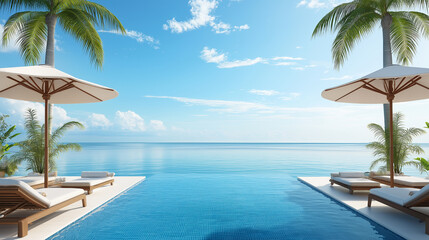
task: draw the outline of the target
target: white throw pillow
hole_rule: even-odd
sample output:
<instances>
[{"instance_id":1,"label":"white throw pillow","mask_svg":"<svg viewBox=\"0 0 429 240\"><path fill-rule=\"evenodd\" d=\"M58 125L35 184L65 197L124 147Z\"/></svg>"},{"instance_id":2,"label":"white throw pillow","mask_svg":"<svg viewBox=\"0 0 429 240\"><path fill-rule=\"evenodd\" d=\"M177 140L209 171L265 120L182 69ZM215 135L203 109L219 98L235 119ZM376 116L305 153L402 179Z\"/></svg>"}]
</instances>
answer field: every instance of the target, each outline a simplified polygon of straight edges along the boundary
<instances>
[{"instance_id":1,"label":"white throw pillow","mask_svg":"<svg viewBox=\"0 0 429 240\"><path fill-rule=\"evenodd\" d=\"M365 177L365 174L362 172L341 172L339 173L340 177L347 178L361 178Z\"/></svg>"},{"instance_id":2,"label":"white throw pillow","mask_svg":"<svg viewBox=\"0 0 429 240\"><path fill-rule=\"evenodd\" d=\"M81 173L81 177L84 178L101 178L108 177L108 174L110 174L106 171L84 171Z\"/></svg>"}]
</instances>

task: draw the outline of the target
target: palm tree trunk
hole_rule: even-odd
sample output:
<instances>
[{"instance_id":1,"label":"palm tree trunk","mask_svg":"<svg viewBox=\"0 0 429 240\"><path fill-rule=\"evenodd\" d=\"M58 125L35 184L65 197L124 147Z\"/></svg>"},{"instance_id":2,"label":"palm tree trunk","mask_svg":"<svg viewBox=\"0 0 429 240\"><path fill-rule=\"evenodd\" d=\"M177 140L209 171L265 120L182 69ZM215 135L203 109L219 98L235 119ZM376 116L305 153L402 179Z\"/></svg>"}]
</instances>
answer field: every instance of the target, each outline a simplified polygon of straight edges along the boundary
<instances>
[{"instance_id":1,"label":"palm tree trunk","mask_svg":"<svg viewBox=\"0 0 429 240\"><path fill-rule=\"evenodd\" d=\"M47 38L46 49L45 60L45 64L54 67L55 65L55 29L57 20L57 16L53 14L50 14L46 16L46 22L48 30L47 33L48 34ZM51 122L52 118L52 114L53 104L49 104L49 116L48 114L49 120L49 132L52 133L52 126Z\"/></svg>"},{"instance_id":2,"label":"palm tree trunk","mask_svg":"<svg viewBox=\"0 0 429 240\"><path fill-rule=\"evenodd\" d=\"M384 15L381 22L383 38L383 67L387 67L393 65L392 56L391 43L390 30L392 22L392 18L390 14L386 13L388 14ZM389 104L383 104L384 120L384 124L385 130L389 130L390 115L389 110L390 112ZM386 162L388 170L390 168L389 163ZM389 158L390 160L390 155Z\"/></svg>"}]
</instances>

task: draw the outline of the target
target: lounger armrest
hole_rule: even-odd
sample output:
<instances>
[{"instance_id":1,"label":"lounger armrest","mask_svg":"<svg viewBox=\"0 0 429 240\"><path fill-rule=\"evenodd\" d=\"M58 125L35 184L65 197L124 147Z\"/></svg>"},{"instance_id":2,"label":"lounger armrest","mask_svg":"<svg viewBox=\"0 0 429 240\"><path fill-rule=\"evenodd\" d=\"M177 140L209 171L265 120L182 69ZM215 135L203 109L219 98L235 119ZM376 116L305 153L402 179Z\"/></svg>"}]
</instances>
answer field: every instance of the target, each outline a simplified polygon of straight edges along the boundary
<instances>
[{"instance_id":1,"label":"lounger armrest","mask_svg":"<svg viewBox=\"0 0 429 240\"><path fill-rule=\"evenodd\" d=\"M113 172L109 172L108 175L108 177L114 177L115 175L115 173Z\"/></svg>"}]
</instances>

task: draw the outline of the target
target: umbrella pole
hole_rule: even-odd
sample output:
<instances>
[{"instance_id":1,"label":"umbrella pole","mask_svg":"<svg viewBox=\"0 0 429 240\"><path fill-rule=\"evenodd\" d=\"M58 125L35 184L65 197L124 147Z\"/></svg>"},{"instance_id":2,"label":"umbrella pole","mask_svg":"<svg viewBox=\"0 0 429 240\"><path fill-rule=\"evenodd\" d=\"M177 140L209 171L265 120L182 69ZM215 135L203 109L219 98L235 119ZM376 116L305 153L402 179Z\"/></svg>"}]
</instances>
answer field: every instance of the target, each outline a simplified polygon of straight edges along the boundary
<instances>
[{"instance_id":1,"label":"umbrella pole","mask_svg":"<svg viewBox=\"0 0 429 240\"><path fill-rule=\"evenodd\" d=\"M49 100L50 96L48 92L49 90L49 86L47 80L45 83L44 81L45 87L45 93L43 97L45 101L45 141L44 158L44 187L48 189L48 181L49 163L49 139L48 135L49 127L48 111L49 105Z\"/></svg>"},{"instance_id":2,"label":"umbrella pole","mask_svg":"<svg viewBox=\"0 0 429 240\"><path fill-rule=\"evenodd\" d=\"M394 94L392 93L393 87L393 82L391 81L389 81L389 93L387 97L389 102L389 112L390 116L389 127L390 149L390 185L392 189L394 186L394 158L393 149L394 151L393 144L393 104Z\"/></svg>"}]
</instances>

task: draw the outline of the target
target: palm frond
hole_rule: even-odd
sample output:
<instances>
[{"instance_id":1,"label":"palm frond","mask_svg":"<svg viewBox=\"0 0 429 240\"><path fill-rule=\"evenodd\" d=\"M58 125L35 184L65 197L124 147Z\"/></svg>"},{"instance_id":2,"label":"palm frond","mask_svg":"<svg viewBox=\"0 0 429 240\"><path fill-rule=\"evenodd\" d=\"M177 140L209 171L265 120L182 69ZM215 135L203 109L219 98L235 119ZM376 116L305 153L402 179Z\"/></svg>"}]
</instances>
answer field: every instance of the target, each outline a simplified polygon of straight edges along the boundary
<instances>
[{"instance_id":1,"label":"palm frond","mask_svg":"<svg viewBox=\"0 0 429 240\"><path fill-rule=\"evenodd\" d=\"M32 18L25 22L21 31L18 37L18 41L20 48L20 52L23 57L25 62L32 65L39 63L41 54L45 48L45 44L47 35L47 28L45 20L46 16L46 12L36 12L32 14Z\"/></svg>"},{"instance_id":2,"label":"palm frond","mask_svg":"<svg viewBox=\"0 0 429 240\"><path fill-rule=\"evenodd\" d=\"M58 15L59 23L61 24L65 31L69 33L76 39L81 42L85 50L89 53L91 61L97 65L95 66L101 67L103 63L104 54L101 40L93 24L93 20L84 11L73 9L65 9L60 13Z\"/></svg>"},{"instance_id":3,"label":"palm frond","mask_svg":"<svg viewBox=\"0 0 429 240\"><path fill-rule=\"evenodd\" d=\"M372 9L360 8L351 12L346 16L338 22L338 32L332 46L332 51L334 66L337 69L341 67L344 63L347 58L349 53L356 43L364 36L371 32L377 21L379 21L380 17L377 13L368 10Z\"/></svg>"},{"instance_id":4,"label":"palm frond","mask_svg":"<svg viewBox=\"0 0 429 240\"><path fill-rule=\"evenodd\" d=\"M415 23L408 13L404 12L391 12L392 20L391 31L390 31L392 46L392 51L396 54L398 62L404 65L408 65L411 63L414 56L416 52L417 44L419 37L419 27Z\"/></svg>"}]
</instances>

